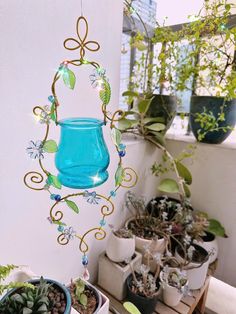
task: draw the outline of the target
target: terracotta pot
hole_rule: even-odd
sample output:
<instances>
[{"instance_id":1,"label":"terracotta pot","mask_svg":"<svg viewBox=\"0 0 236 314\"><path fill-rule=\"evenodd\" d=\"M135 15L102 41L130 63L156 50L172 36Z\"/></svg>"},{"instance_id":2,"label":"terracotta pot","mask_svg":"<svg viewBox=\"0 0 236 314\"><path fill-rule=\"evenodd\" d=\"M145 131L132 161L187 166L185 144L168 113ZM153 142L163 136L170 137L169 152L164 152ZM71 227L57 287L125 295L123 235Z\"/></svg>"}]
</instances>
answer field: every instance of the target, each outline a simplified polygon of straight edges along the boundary
<instances>
[{"instance_id":1,"label":"terracotta pot","mask_svg":"<svg viewBox=\"0 0 236 314\"><path fill-rule=\"evenodd\" d=\"M112 231L108 240L106 248L106 253L109 259L113 261L114 262L122 262L130 258L134 255L135 249L135 239L134 237L130 238L121 238L117 237Z\"/></svg>"}]
</instances>

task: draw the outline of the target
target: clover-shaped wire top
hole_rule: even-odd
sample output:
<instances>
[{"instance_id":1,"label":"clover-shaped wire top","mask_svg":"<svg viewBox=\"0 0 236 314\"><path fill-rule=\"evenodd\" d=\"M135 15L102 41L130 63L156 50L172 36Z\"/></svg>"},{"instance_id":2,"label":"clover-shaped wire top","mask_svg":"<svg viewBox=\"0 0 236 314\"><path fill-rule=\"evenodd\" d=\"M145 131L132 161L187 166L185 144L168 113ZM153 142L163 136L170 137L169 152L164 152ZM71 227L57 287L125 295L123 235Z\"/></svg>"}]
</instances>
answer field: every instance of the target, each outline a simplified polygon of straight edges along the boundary
<instances>
[{"instance_id":1,"label":"clover-shaped wire top","mask_svg":"<svg viewBox=\"0 0 236 314\"><path fill-rule=\"evenodd\" d=\"M85 55L85 51L86 49L92 52L97 52L100 48L100 46L98 42L94 41L85 41L87 40L88 32L88 23L85 17L81 16L80 16L77 21L76 28L76 32L78 36L78 40L74 38L68 38L64 41L64 45L65 49L70 50L75 50L80 49L80 55L81 59L83 59ZM83 35L82 37L80 33L82 28L82 24L84 24L84 30L85 30ZM70 43L69 45L67 44Z\"/></svg>"}]
</instances>

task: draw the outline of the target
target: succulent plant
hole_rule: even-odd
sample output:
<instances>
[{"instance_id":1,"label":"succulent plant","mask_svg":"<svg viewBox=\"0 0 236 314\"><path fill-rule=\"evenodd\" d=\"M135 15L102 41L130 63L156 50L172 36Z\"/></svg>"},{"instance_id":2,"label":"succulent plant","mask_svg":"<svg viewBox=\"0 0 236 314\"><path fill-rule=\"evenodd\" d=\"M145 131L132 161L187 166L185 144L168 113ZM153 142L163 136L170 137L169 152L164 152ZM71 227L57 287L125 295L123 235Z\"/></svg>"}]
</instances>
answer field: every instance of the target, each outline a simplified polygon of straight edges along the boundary
<instances>
[{"instance_id":1,"label":"succulent plant","mask_svg":"<svg viewBox=\"0 0 236 314\"><path fill-rule=\"evenodd\" d=\"M75 282L75 294L79 303L85 307L87 306L88 299L85 293L84 294L85 290L85 283L80 279Z\"/></svg>"},{"instance_id":2,"label":"succulent plant","mask_svg":"<svg viewBox=\"0 0 236 314\"><path fill-rule=\"evenodd\" d=\"M133 238L133 236L132 231L127 228L121 228L115 231L113 231L114 235L120 238L126 238L124 239Z\"/></svg>"},{"instance_id":3,"label":"succulent plant","mask_svg":"<svg viewBox=\"0 0 236 314\"><path fill-rule=\"evenodd\" d=\"M39 284L35 285L35 288L33 289L25 287L17 291L5 299L0 305L0 314L32 314L30 313L37 314L49 314L50 312L49 310L52 305L48 297L48 294L50 285L41 277Z\"/></svg>"}]
</instances>

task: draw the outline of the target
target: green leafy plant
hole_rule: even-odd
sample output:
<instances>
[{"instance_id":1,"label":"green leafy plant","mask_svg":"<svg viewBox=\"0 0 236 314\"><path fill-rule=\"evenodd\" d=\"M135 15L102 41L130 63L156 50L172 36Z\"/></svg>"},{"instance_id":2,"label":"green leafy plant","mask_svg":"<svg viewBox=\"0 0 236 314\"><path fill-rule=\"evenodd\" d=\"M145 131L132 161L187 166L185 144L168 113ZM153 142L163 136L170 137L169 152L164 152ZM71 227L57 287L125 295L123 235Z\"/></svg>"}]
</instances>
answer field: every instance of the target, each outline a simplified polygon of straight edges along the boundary
<instances>
[{"instance_id":1,"label":"green leafy plant","mask_svg":"<svg viewBox=\"0 0 236 314\"><path fill-rule=\"evenodd\" d=\"M148 99L139 95L139 94L132 92L126 92L122 95L131 97L132 99L136 101L136 109L129 110L124 112L122 117L119 121L118 127L121 133L130 133L136 136L143 138L162 151L164 161L168 162L168 167L164 167L159 163L155 163L152 170L155 175L166 172L170 170L174 171L177 180L170 178L164 179L160 184L158 188L161 191L167 193L178 193L183 201L186 197L190 197L190 186L192 182L192 177L190 172L182 161L186 158L190 157L194 154L186 150L180 156L176 158L172 156L165 146L165 140L162 131L165 130L165 124L158 118L152 118L145 116L148 110L152 99Z\"/></svg>"},{"instance_id":2,"label":"green leafy plant","mask_svg":"<svg viewBox=\"0 0 236 314\"><path fill-rule=\"evenodd\" d=\"M84 295L85 288L85 284L82 280L78 280L75 284L76 284L76 295L81 305L82 304L85 308L87 304L87 297L85 293Z\"/></svg>"},{"instance_id":3,"label":"green leafy plant","mask_svg":"<svg viewBox=\"0 0 236 314\"><path fill-rule=\"evenodd\" d=\"M199 122L201 129L198 130L198 140L202 141L209 132L221 131L226 132L233 129L231 125L221 127L225 119L224 113L227 107L226 101L236 98L236 56L235 52L236 40L236 29L235 25L229 25L230 17L235 6L234 4L224 0L217 0L211 1L207 0L200 11L191 22L184 26L180 32L182 37L185 38L194 49L185 54L185 62L181 65L181 69L178 70L179 82L177 82L177 88L182 91L188 89L193 90L193 95L206 96L222 97L224 102L219 111L215 113L203 107L201 112L194 115L195 122ZM186 84L186 82L192 79L193 81L193 86Z\"/></svg>"},{"instance_id":4,"label":"green leafy plant","mask_svg":"<svg viewBox=\"0 0 236 314\"><path fill-rule=\"evenodd\" d=\"M39 284L35 285L33 290L32 285L28 286L24 286L23 288L18 290L5 299L0 305L0 314L11 314L15 313L20 314L29 314L33 313L35 314L39 313L44 314L48 314L50 309L52 305L49 300L48 295L50 285L41 277Z\"/></svg>"},{"instance_id":5,"label":"green leafy plant","mask_svg":"<svg viewBox=\"0 0 236 314\"><path fill-rule=\"evenodd\" d=\"M18 268L18 266L12 265L4 265L6 266L0 265L0 295L2 295L4 291L7 291L14 288L19 288L23 287L34 288L34 286L28 283L16 282L4 283L4 281L9 275L11 271L17 268Z\"/></svg>"}]
</instances>

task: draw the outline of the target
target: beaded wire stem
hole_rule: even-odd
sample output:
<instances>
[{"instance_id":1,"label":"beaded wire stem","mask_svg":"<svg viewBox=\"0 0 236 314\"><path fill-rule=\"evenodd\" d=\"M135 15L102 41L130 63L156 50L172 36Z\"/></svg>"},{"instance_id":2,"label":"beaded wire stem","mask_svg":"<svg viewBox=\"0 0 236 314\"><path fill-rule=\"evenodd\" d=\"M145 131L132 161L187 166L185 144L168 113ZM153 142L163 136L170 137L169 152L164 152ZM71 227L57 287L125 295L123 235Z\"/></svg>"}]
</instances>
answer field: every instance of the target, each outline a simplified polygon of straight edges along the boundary
<instances>
[{"instance_id":1,"label":"beaded wire stem","mask_svg":"<svg viewBox=\"0 0 236 314\"><path fill-rule=\"evenodd\" d=\"M67 38L64 42L65 49L70 50L79 50L80 58L75 60L69 60L63 61L54 76L51 88L52 95L48 97L51 104L50 108L39 106L33 107L33 113L37 120L46 125L45 135L42 141L38 144L31 141L34 145L33 149L37 149L39 164L42 173L34 171L28 172L24 177L24 183L28 188L39 191L44 190L50 194L50 198L55 201L50 210L50 215L48 218L51 224L56 225L60 234L57 238L57 242L62 245L66 245L74 238L79 239L79 249L82 253L82 263L85 268L83 277L88 280L89 278L89 272L87 271L89 246L85 238L92 232L96 240L103 240L106 236L106 232L104 229L106 222L106 218L114 212L115 208L111 198L116 196L116 192L122 187L127 188L131 188L136 185L138 178L137 174L131 167L123 167L122 159L125 155L125 145L121 143L121 132L116 128L115 123L124 117L124 111L118 110L112 114L107 111L107 106L110 101L111 93L110 83L105 75L105 70L96 62L84 59L86 51L95 52L101 48L98 42L87 40L88 34L88 21L81 15L77 21L76 28L77 38ZM62 197L58 194L54 194L50 191L51 187L57 188L61 189L61 184L56 176L52 175L43 165L42 159L45 145L49 143L48 139L50 128L50 122L53 121L58 125L58 109L59 103L56 91L56 83L62 78L67 86L73 89L75 82L75 76L68 66L74 66L79 67L85 65L93 66L95 72L92 76L93 84L99 85L100 91L99 95L102 102L101 109L104 116L104 123L109 124L113 141L119 157L118 166L115 177L115 189L107 196L87 191L69 194ZM75 202L70 200L78 197L86 199L91 204L97 205L101 200L103 203L100 208L101 214L101 218L98 226L91 228L81 236L63 221L64 215L62 211L59 207L64 204L71 208L75 213L79 213L78 207ZM32 155L34 151L28 148L28 152Z\"/></svg>"}]
</instances>

